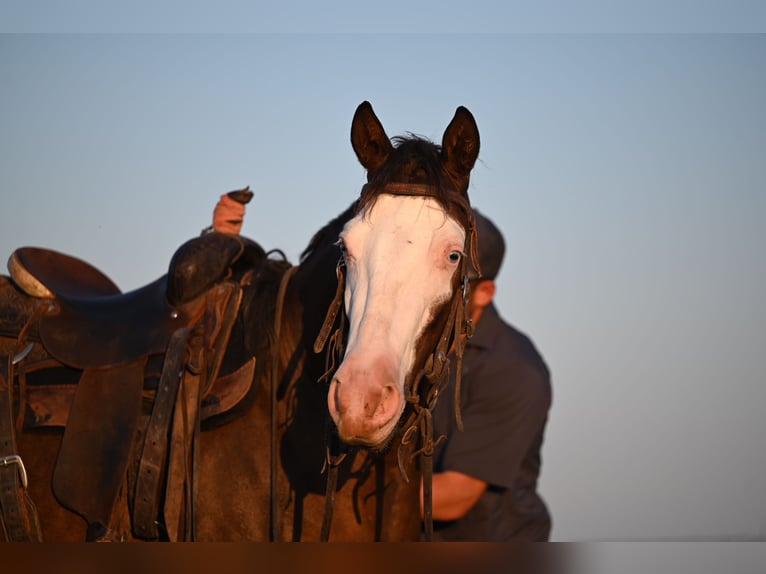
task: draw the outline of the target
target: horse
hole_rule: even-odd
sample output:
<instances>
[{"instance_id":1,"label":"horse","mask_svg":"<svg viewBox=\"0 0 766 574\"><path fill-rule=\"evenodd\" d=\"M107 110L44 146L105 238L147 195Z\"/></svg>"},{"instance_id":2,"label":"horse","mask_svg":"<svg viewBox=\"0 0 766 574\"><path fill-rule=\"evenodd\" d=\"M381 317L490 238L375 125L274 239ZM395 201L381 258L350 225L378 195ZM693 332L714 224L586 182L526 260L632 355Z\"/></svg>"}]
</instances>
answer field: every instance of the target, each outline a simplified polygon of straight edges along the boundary
<instances>
[{"instance_id":1,"label":"horse","mask_svg":"<svg viewBox=\"0 0 766 574\"><path fill-rule=\"evenodd\" d=\"M10 277L0 277L0 396L0 499L7 538L20 540L413 541L422 538L421 496L424 502L426 533L430 532L430 460L435 444L429 415L471 330L467 312L469 266L478 270L475 225L468 195L469 177L479 153L479 132L472 114L461 105L445 130L441 145L411 134L390 139L368 101L359 104L351 124L351 144L368 177L357 200L315 234L296 265L245 237L213 232L190 240L173 255L167 275L141 289L124 294L98 270L72 256L31 248L18 249L9 259Z\"/></svg>"}]
</instances>

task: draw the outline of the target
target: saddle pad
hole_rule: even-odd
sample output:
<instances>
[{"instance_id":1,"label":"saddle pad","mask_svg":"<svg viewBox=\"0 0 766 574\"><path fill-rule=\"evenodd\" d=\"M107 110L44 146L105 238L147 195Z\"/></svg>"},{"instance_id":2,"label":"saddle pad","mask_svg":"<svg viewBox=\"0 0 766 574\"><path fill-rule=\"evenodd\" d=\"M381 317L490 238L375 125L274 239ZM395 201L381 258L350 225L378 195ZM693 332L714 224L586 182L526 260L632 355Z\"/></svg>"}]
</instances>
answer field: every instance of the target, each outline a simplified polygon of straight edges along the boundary
<instances>
[{"instance_id":1,"label":"saddle pad","mask_svg":"<svg viewBox=\"0 0 766 574\"><path fill-rule=\"evenodd\" d=\"M97 523L107 526L125 476L128 461L140 414L145 359L116 369L100 371L94 370L84 372L79 383L65 430L53 477L53 491L60 503L74 512L82 516L91 524Z\"/></svg>"}]
</instances>

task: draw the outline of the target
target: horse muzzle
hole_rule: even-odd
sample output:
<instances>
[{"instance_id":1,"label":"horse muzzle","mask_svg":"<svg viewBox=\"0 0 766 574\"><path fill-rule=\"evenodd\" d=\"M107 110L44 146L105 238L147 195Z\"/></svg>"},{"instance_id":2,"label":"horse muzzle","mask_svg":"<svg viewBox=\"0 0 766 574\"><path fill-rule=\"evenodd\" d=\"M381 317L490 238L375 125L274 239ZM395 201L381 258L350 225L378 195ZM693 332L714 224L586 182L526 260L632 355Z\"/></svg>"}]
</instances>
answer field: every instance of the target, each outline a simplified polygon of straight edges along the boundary
<instances>
[{"instance_id":1,"label":"horse muzzle","mask_svg":"<svg viewBox=\"0 0 766 574\"><path fill-rule=\"evenodd\" d=\"M345 369L342 365L329 387L328 402L329 412L337 428L340 439L347 444L364 446L372 448L380 447L386 444L395 428L404 409L403 394L392 377L382 376L375 376L376 372L365 373L361 370Z\"/></svg>"}]
</instances>

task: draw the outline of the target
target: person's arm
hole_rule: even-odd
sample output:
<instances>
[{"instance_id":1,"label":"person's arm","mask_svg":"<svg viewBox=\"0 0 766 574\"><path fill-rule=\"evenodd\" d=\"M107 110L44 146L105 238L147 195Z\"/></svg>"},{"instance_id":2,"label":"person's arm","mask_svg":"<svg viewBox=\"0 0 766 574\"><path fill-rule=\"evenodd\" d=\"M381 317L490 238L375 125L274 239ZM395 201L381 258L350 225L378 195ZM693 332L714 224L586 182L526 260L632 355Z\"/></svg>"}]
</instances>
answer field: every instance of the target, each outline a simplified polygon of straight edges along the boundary
<instances>
[{"instance_id":1,"label":"person's arm","mask_svg":"<svg viewBox=\"0 0 766 574\"><path fill-rule=\"evenodd\" d=\"M545 422L550 404L550 387L546 376L535 364L514 364L512 369L504 368L496 373L483 373L483 380L512 377L515 381L514 385L495 384L475 386L470 408L463 410L464 431L453 433L445 453L448 471L433 474L433 519L446 521L461 519L475 505L490 483L500 487L510 487L526 452L537 438ZM484 478L480 479L463 472L472 470ZM422 513L422 490L421 486L421 517Z\"/></svg>"},{"instance_id":2,"label":"person's arm","mask_svg":"<svg viewBox=\"0 0 766 574\"><path fill-rule=\"evenodd\" d=\"M465 515L477 502L488 486L486 482L456 471L447 471L440 473L435 473L432 477L432 511L434 520L445 521L457 520ZM421 483L421 517L423 505L423 492Z\"/></svg>"}]
</instances>

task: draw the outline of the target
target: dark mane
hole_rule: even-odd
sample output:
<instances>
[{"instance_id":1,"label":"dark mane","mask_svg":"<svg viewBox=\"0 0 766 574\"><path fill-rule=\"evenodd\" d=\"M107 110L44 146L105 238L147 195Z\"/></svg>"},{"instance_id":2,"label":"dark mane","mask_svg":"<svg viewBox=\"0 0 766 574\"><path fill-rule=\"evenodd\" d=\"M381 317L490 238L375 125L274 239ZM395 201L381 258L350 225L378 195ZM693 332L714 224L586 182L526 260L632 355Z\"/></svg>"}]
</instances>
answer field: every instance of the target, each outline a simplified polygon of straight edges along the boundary
<instances>
[{"instance_id":1,"label":"dark mane","mask_svg":"<svg viewBox=\"0 0 766 574\"><path fill-rule=\"evenodd\" d=\"M264 357L268 355L268 350L275 340L274 329L274 318L276 303L276 294L283 276L291 265L282 252L275 250L269 252L263 263L247 283L243 292L242 311L238 317L233 329L231 340L232 351L224 357L223 372L228 373L240 365L236 363L240 352L245 351L255 356ZM227 364L228 360L234 360L234 363ZM247 408L249 404L242 406Z\"/></svg>"},{"instance_id":2,"label":"dark mane","mask_svg":"<svg viewBox=\"0 0 766 574\"><path fill-rule=\"evenodd\" d=\"M459 220L467 231L471 215L470 203L460 181L446 170L442 158L442 147L423 137L412 134L391 138L394 148L384 163L376 170L368 173L368 184L364 187L356 210L365 209L373 204L378 195L383 192L386 184L393 182L399 183L431 186L434 192L433 196L441 205L447 213Z\"/></svg>"}]
</instances>

